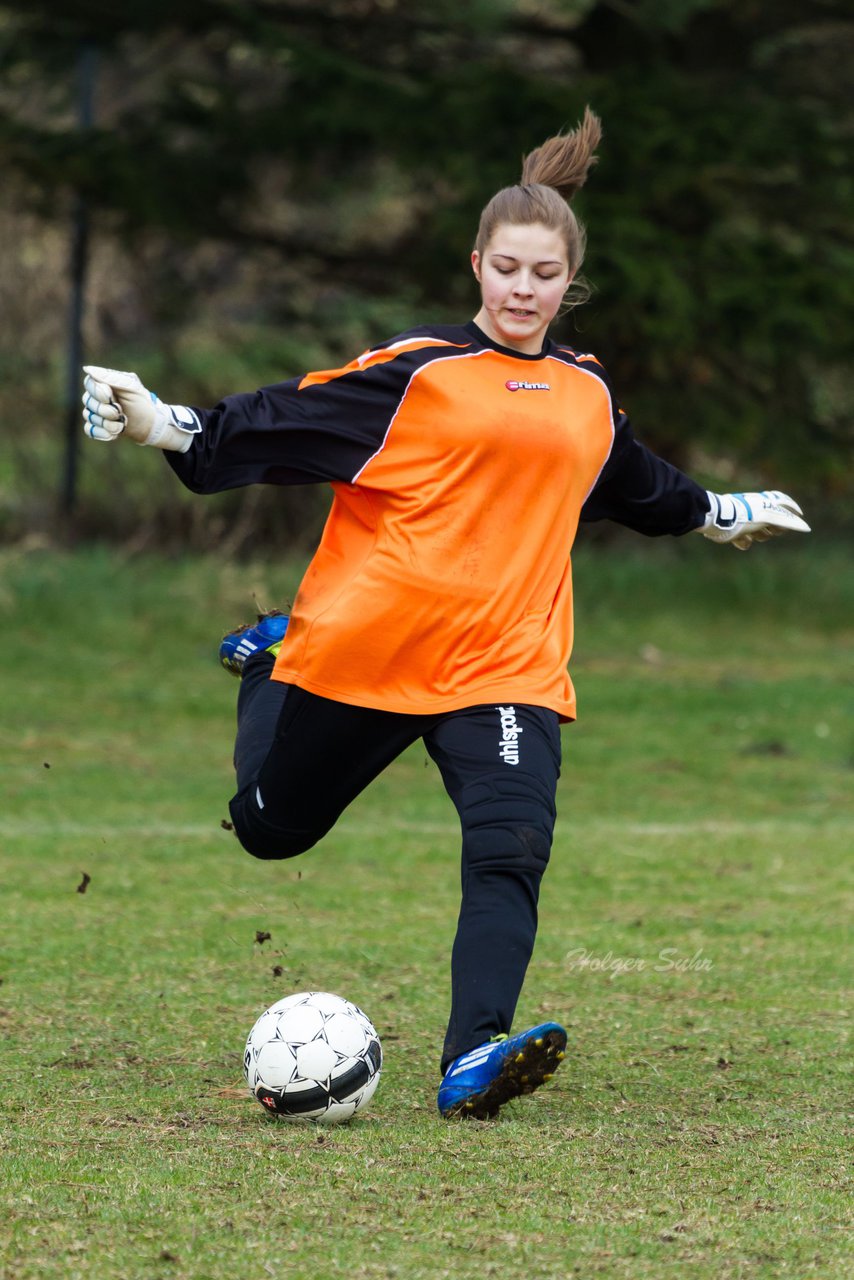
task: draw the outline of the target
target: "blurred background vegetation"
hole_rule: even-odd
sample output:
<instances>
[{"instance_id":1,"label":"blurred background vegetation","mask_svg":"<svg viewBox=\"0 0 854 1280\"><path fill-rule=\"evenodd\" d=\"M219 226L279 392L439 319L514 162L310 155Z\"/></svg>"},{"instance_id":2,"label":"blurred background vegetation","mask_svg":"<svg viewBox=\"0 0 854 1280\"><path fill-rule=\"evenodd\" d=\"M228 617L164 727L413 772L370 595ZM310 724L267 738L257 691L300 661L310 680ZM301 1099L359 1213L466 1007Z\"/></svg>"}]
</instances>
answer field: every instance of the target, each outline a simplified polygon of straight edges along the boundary
<instances>
[{"instance_id":1,"label":"blurred background vegetation","mask_svg":"<svg viewBox=\"0 0 854 1280\"><path fill-rule=\"evenodd\" d=\"M86 443L76 423L78 476L63 509L71 258L75 224L89 231L83 331L87 359L136 371L166 399L209 406L225 394L347 361L366 347L424 320L465 321L478 307L468 259L480 209L496 188L517 181L522 155L558 128L573 126L588 102L604 120L602 157L578 203L590 235L585 273L595 288L591 302L562 321L557 336L601 356L644 440L710 485L788 487L844 517L851 498L852 375L850 315L854 274L850 70L854 56L854 19L843 0L470 0L259 0L67 0L0 3L0 539L111 537L138 546L219 546L236 555L258 529L296 545L315 536L328 501L321 490L255 491L200 500L182 492L154 451ZM81 125L81 93L92 86L92 122Z\"/></svg>"}]
</instances>

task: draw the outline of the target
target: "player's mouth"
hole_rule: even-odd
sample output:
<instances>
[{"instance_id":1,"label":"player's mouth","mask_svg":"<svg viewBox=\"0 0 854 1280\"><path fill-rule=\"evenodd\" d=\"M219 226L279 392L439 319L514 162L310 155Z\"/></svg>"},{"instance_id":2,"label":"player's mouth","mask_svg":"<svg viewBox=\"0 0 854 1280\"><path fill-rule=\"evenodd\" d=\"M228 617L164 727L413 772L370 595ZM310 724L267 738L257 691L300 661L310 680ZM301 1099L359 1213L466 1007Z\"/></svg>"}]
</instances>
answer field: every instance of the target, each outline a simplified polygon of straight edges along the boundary
<instances>
[{"instance_id":1,"label":"player's mouth","mask_svg":"<svg viewBox=\"0 0 854 1280\"><path fill-rule=\"evenodd\" d=\"M508 308L510 314L519 319L527 319L537 314L533 311L517 308Z\"/></svg>"}]
</instances>

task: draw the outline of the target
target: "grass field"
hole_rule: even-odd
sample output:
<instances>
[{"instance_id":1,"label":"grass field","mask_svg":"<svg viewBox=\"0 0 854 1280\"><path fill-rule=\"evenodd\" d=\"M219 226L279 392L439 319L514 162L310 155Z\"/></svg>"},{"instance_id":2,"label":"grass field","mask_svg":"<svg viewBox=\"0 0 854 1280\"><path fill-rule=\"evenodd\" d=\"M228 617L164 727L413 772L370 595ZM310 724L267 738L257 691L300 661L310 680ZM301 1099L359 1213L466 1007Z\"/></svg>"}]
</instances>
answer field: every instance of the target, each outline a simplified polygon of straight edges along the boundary
<instances>
[{"instance_id":1,"label":"grass field","mask_svg":"<svg viewBox=\"0 0 854 1280\"><path fill-rule=\"evenodd\" d=\"M413 748L359 800L321 847L301 859L273 865L252 861L225 828L235 687L213 658L222 629L292 590L299 568L155 560L96 550L67 554L6 550L0 559L3 642L0 843L0 1026L3 1030L1 1280L230 1280L254 1277L627 1277L843 1277L854 1265L846 1224L846 953L854 764L850 685L854 591L846 552L814 541L812 548L774 544L743 555L690 538L679 544L582 548L576 562L580 723L565 730L557 839L542 895L540 936L516 1026L553 1016L569 1026L569 1056L551 1086L506 1108L494 1123L442 1123L435 1113L437 1058L446 1016L449 950L458 899L455 817L423 749ZM306 986L337 991L364 1006L382 1036L387 1065L371 1110L350 1126L325 1131L273 1122L242 1090L241 1056L246 1033L266 1005Z\"/></svg>"}]
</instances>

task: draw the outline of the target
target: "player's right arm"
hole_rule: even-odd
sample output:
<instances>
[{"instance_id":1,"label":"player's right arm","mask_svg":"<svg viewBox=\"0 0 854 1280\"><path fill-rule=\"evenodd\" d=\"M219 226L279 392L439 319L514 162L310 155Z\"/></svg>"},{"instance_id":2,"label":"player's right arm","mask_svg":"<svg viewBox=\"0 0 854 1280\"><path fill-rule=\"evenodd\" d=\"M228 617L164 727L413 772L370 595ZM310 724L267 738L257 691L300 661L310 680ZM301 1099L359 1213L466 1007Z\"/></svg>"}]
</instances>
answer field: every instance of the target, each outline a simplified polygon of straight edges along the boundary
<instances>
[{"instance_id":1,"label":"player's right arm","mask_svg":"<svg viewBox=\"0 0 854 1280\"><path fill-rule=\"evenodd\" d=\"M84 431L91 439L108 442L125 436L139 444L160 448L175 473L190 490L204 494L259 483L287 485L351 479L379 446L394 408L400 398L399 377L390 371L355 379L341 370L314 385L315 374L266 387L254 392L227 396L211 409L166 404L145 388L136 373L86 365L83 402Z\"/></svg>"},{"instance_id":2,"label":"player's right arm","mask_svg":"<svg viewBox=\"0 0 854 1280\"><path fill-rule=\"evenodd\" d=\"M156 395L145 388L136 373L97 366L84 366L83 416L85 433L94 440L110 443L123 434L139 444L182 453L189 449L194 435L202 431L198 413L186 406L164 404Z\"/></svg>"},{"instance_id":3,"label":"player's right arm","mask_svg":"<svg viewBox=\"0 0 854 1280\"><path fill-rule=\"evenodd\" d=\"M352 484L370 458L380 450L413 374L435 357L437 348L462 349L460 344L421 329L366 352L343 368L312 373L251 392L227 396L211 409L164 404L144 388L136 375L87 365L84 401L84 429L93 439L110 440L123 433L140 443L165 449L165 457L183 483L195 493L212 493L253 484L287 485L338 481Z\"/></svg>"}]
</instances>

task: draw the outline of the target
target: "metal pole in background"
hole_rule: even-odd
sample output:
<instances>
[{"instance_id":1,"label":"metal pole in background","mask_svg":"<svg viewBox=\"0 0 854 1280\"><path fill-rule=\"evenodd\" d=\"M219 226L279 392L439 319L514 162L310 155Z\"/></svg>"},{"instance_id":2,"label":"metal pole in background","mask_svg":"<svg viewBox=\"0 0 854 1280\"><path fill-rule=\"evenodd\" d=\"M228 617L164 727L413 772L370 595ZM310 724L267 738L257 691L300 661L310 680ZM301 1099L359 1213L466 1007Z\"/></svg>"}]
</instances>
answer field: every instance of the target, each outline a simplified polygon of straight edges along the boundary
<instances>
[{"instance_id":1,"label":"metal pole in background","mask_svg":"<svg viewBox=\"0 0 854 1280\"><path fill-rule=\"evenodd\" d=\"M88 210L85 198L78 191L74 198L70 255L70 277L71 289L68 340L68 361L65 406L65 445L61 492L61 510L66 517L72 517L76 505L78 448L81 431L80 423L81 367L84 358L82 329L89 242L89 225ZM92 128L94 89L97 65L97 52L94 45L85 42L80 48L77 63L77 122L80 135Z\"/></svg>"}]
</instances>

